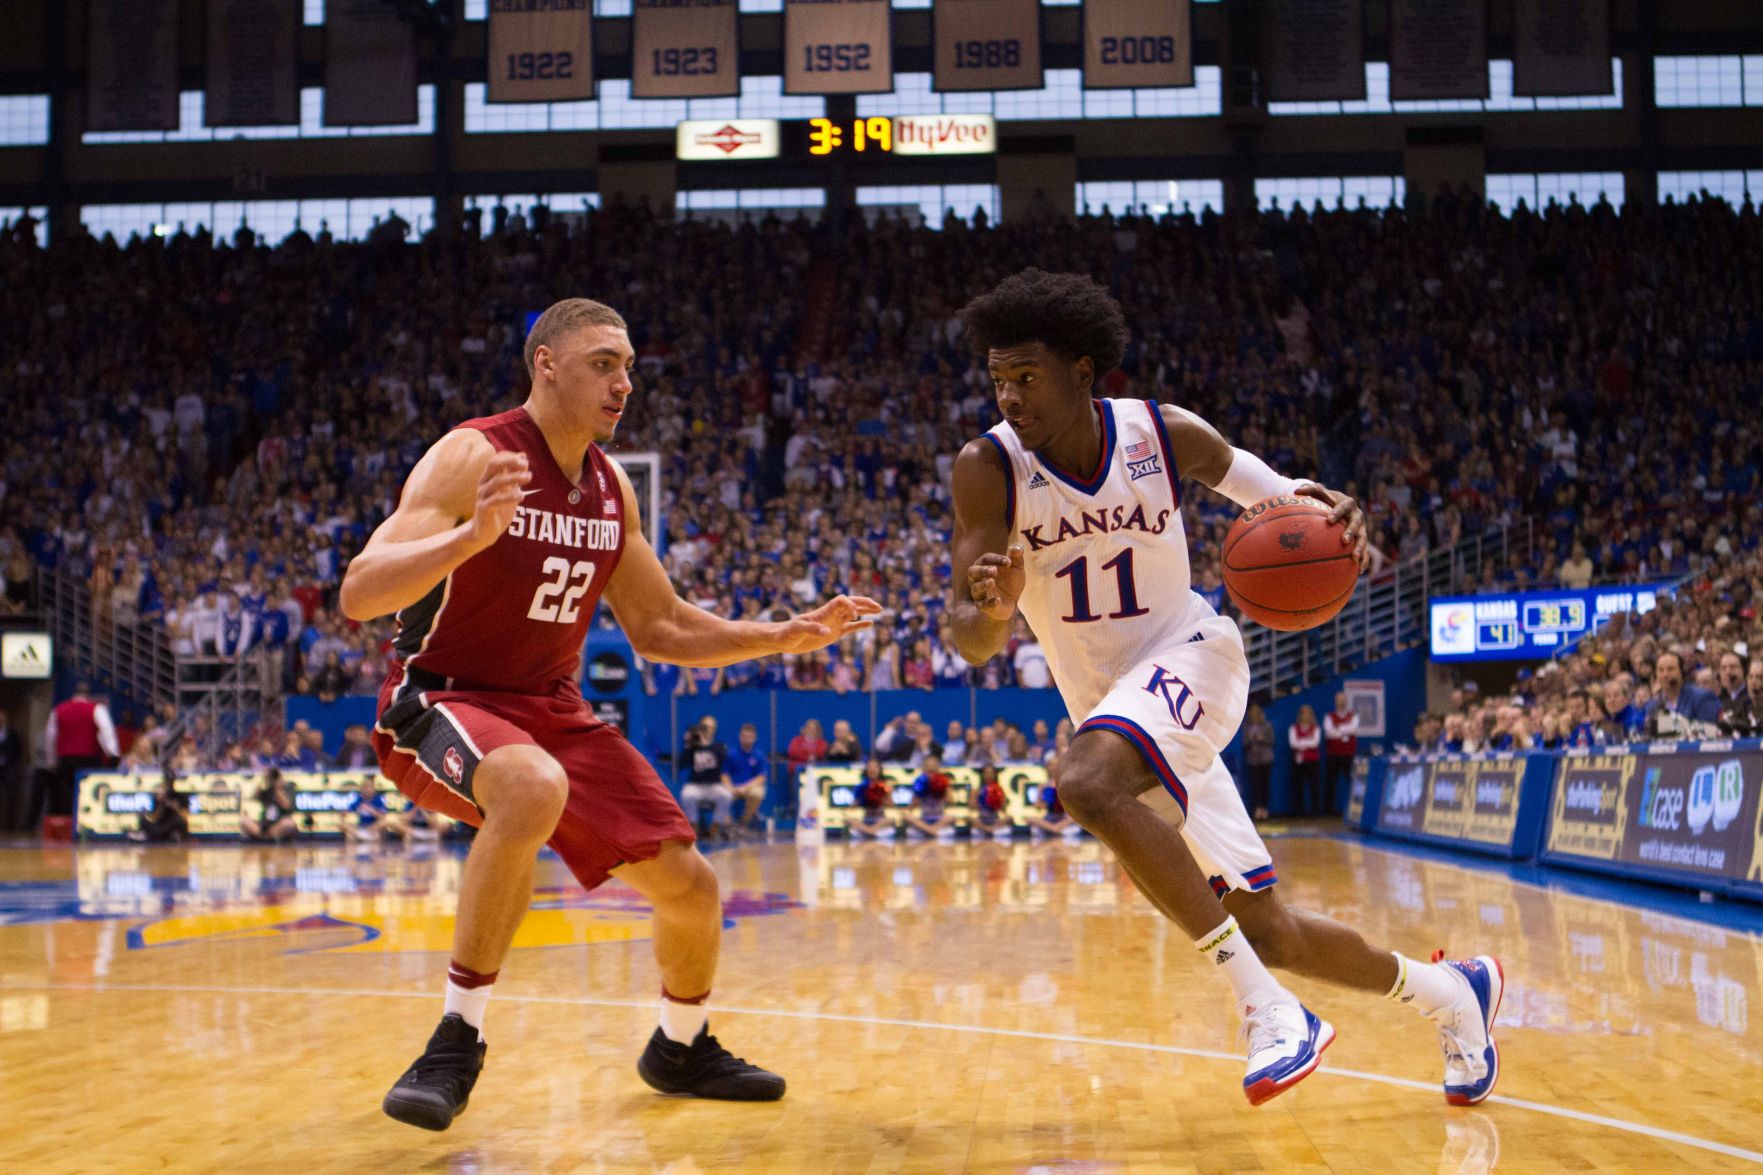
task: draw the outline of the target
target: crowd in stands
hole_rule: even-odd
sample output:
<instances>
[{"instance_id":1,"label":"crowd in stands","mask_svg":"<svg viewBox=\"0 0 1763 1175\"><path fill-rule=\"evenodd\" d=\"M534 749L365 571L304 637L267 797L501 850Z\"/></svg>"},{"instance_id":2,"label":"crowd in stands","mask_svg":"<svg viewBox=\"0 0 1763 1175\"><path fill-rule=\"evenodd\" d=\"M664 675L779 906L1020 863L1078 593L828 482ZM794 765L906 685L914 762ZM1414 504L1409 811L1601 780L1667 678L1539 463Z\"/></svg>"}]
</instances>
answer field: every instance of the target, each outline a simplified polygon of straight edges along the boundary
<instances>
[{"instance_id":1,"label":"crowd in stands","mask_svg":"<svg viewBox=\"0 0 1763 1175\"><path fill-rule=\"evenodd\" d=\"M996 419L985 369L963 342L955 312L973 295L1026 264L1091 272L1123 300L1135 337L1100 392L1182 403L1293 476L1318 476L1365 502L1380 563L1408 560L1503 523L1532 521L1539 541L1480 573L1484 584L1639 582L1718 572L1763 535L1757 503L1763 466L1759 218L1749 204L1570 209L1504 218L1472 201L1440 199L1423 218L1394 209L1193 217L1101 216L930 231L899 220L671 222L637 206L611 206L573 222L536 216L524 230L341 244L300 232L271 247L244 230L228 241L197 231L124 244L85 237L44 250L17 235L0 241L0 354L11 439L0 446L0 609L24 608L37 566L87 582L101 623L164 625L177 651L223 657L260 645L275 649L288 687L324 696L374 690L387 667L390 621L356 626L333 608L345 564L389 510L414 459L454 422L521 402L524 316L563 296L595 295L625 314L638 355L638 392L613 448L661 454L668 567L682 596L728 616L768 616L847 590L877 596L889 609L873 632L817 655L696 672L646 666L649 689L692 694L763 686L835 690L1048 684L1045 656L1024 627L992 663L969 667L948 640L948 479L954 453ZM1216 549L1236 508L1203 490L1184 500L1197 590L1223 604Z\"/></svg>"},{"instance_id":2,"label":"crowd in stands","mask_svg":"<svg viewBox=\"0 0 1763 1175\"><path fill-rule=\"evenodd\" d=\"M1423 716L1408 747L1424 751L1461 752L1575 748L1658 739L1763 737L1763 553L1753 552L1721 560L1646 613L1618 616L1563 657L1521 671L1511 692L1485 697L1473 681L1455 691L1448 711Z\"/></svg>"}]
</instances>

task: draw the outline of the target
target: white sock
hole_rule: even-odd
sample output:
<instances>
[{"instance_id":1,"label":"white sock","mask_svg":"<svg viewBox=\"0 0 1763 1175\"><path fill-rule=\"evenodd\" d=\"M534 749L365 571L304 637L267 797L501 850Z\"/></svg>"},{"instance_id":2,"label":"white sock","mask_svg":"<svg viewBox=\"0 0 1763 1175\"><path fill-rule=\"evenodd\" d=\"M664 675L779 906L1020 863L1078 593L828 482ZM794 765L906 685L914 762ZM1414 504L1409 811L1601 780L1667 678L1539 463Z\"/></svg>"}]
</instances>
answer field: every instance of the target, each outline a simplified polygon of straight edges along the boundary
<instances>
[{"instance_id":1,"label":"white sock","mask_svg":"<svg viewBox=\"0 0 1763 1175\"><path fill-rule=\"evenodd\" d=\"M482 1028L488 1001L493 990L493 983L482 983L478 986L464 987L455 982L450 972L445 988L445 1001L444 1014L458 1014L469 1024L478 1030L479 1039L483 1039Z\"/></svg>"},{"instance_id":2,"label":"white sock","mask_svg":"<svg viewBox=\"0 0 1763 1175\"><path fill-rule=\"evenodd\" d=\"M1232 915L1215 929L1195 941L1194 945L1213 963L1231 985L1236 996L1240 1011L1263 1005L1281 997L1290 998L1283 987L1262 964Z\"/></svg>"},{"instance_id":3,"label":"white sock","mask_svg":"<svg viewBox=\"0 0 1763 1175\"><path fill-rule=\"evenodd\" d=\"M706 996L691 1002L677 1001L664 991L660 1003L659 1025L666 1038L677 1043L689 1045L707 1025Z\"/></svg>"},{"instance_id":4,"label":"white sock","mask_svg":"<svg viewBox=\"0 0 1763 1175\"><path fill-rule=\"evenodd\" d=\"M1441 964L1425 963L1407 958L1398 952L1392 952L1398 964L1397 978L1385 997L1411 1006L1421 1014L1429 1017L1459 999L1463 990L1461 981L1453 970Z\"/></svg>"}]
</instances>

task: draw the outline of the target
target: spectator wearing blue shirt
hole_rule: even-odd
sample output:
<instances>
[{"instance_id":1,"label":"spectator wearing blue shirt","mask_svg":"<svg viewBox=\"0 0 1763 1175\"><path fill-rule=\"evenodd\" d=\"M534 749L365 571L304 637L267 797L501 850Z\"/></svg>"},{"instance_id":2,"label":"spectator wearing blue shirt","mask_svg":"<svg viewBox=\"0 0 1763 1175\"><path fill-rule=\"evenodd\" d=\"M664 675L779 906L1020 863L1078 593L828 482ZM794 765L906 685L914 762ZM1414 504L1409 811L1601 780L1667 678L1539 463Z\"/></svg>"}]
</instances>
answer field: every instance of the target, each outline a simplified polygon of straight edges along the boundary
<instances>
[{"instance_id":1,"label":"spectator wearing blue shirt","mask_svg":"<svg viewBox=\"0 0 1763 1175\"><path fill-rule=\"evenodd\" d=\"M1653 679L1654 697L1647 710L1647 730L1653 734L1697 736L1694 729L1685 727L1684 723L1718 723L1720 709L1718 697L1711 691L1685 682L1680 656L1673 652L1664 652L1659 655L1655 663Z\"/></svg>"},{"instance_id":2,"label":"spectator wearing blue shirt","mask_svg":"<svg viewBox=\"0 0 1763 1175\"><path fill-rule=\"evenodd\" d=\"M1628 743L1639 731L1645 723L1645 711L1632 704L1632 687L1625 673L1605 682L1603 686L1603 698L1605 717L1600 726L1604 743L1617 744Z\"/></svg>"},{"instance_id":3,"label":"spectator wearing blue shirt","mask_svg":"<svg viewBox=\"0 0 1763 1175\"><path fill-rule=\"evenodd\" d=\"M743 811L735 826L738 833L750 830L758 811L766 796L769 774L769 767L766 755L757 748L757 730L755 724L747 723L742 726L739 732L737 747L728 753L723 772L729 780L734 796L744 804Z\"/></svg>"}]
</instances>

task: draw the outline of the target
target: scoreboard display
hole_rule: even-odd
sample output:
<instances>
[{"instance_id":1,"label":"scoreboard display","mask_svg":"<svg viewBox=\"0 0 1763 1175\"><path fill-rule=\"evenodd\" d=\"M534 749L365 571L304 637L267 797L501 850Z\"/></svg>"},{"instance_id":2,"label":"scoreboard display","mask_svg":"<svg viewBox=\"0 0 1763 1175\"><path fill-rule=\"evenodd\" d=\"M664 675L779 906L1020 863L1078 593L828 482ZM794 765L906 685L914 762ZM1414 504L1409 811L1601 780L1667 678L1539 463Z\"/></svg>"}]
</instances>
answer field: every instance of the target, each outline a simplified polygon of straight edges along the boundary
<instances>
[{"instance_id":1,"label":"scoreboard display","mask_svg":"<svg viewBox=\"0 0 1763 1175\"><path fill-rule=\"evenodd\" d=\"M998 136L993 116L979 114L854 117L843 119L818 118L791 122L755 119L689 120L676 125L676 158L683 161L728 162L783 158L798 161L842 159L882 161L894 156L988 155L997 153Z\"/></svg>"},{"instance_id":2,"label":"scoreboard display","mask_svg":"<svg viewBox=\"0 0 1763 1175\"><path fill-rule=\"evenodd\" d=\"M1615 615L1646 613L1672 592L1668 584L1524 592L1495 595L1433 598L1429 605L1432 659L1442 661L1545 659L1573 644Z\"/></svg>"}]
</instances>

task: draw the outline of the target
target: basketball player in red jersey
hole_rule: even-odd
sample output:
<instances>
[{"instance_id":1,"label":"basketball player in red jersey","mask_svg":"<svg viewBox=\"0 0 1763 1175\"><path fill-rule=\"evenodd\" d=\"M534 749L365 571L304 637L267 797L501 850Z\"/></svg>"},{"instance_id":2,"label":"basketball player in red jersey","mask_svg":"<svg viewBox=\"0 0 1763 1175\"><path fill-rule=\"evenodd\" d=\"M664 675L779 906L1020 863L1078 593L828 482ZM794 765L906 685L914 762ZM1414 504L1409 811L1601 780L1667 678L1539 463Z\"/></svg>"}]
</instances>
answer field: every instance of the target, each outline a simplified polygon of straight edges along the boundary
<instances>
[{"instance_id":1,"label":"basketball player in red jersey","mask_svg":"<svg viewBox=\"0 0 1763 1175\"><path fill-rule=\"evenodd\" d=\"M730 622L681 601L638 526L635 496L621 468L598 448L612 437L632 390L633 351L621 316L601 303L574 298L554 304L534 323L524 353L533 388L525 406L465 423L438 440L411 472L398 507L348 566L340 606L354 620L398 613L397 665L382 688L373 740L382 770L414 803L479 827L464 869L443 1017L425 1051L388 1093L383 1110L401 1122L441 1131L464 1109L486 1054L481 1029L490 989L530 902L535 854L549 843L588 890L615 876L644 895L654 908L654 947L662 976L660 1022L637 1066L642 1079L659 1091L736 1100L773 1100L784 1094L784 1079L730 1055L708 1032L706 1007L719 951L722 915L717 878L694 846L693 829L653 769L620 732L593 719L578 690L579 657L597 601L603 594L636 651L647 658L690 666L717 666L772 654L811 652L866 626L880 605L866 598L841 596L804 615L779 623Z\"/></svg>"}]
</instances>

